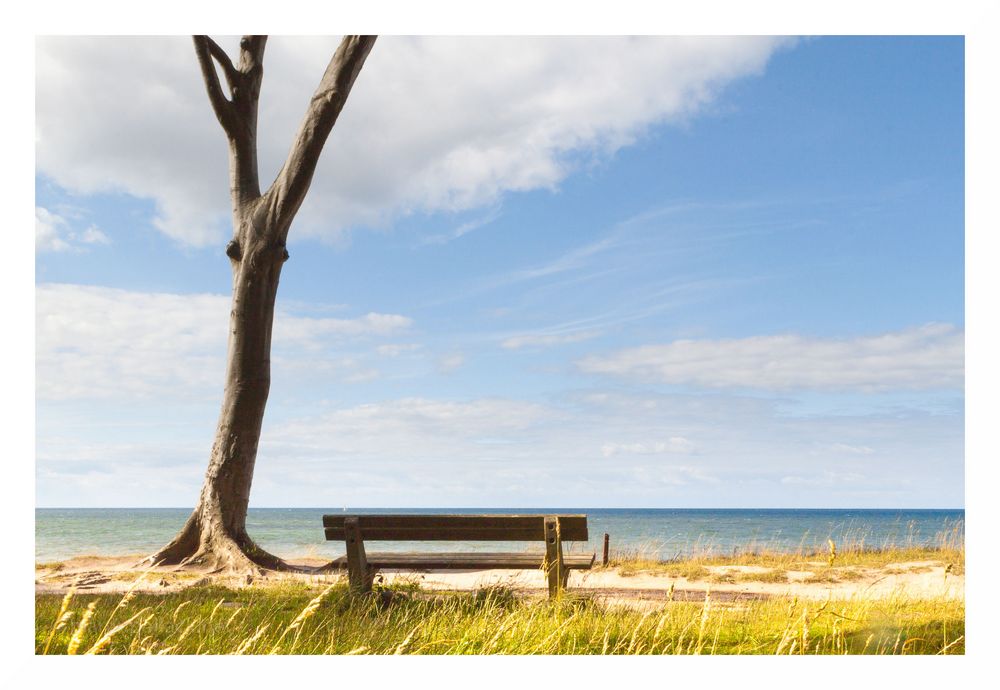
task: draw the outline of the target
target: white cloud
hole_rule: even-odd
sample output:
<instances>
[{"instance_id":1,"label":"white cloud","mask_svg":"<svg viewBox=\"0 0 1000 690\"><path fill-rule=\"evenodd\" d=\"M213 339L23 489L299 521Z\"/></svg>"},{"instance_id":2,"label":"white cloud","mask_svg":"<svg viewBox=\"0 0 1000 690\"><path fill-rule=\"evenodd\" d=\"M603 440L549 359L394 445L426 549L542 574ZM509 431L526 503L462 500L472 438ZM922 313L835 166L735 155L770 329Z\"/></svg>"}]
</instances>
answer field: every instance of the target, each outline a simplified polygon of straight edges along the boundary
<instances>
[{"instance_id":1,"label":"white cloud","mask_svg":"<svg viewBox=\"0 0 1000 690\"><path fill-rule=\"evenodd\" d=\"M406 398L384 402L364 404L336 410L320 417L292 422L281 426L269 436L270 440L304 448L322 448L322 452L374 455L388 451L411 451L418 454L432 454L441 448L456 443L474 443L481 438L518 434L545 424L558 416L556 411L539 404L503 399L486 398L467 401L438 400L423 398Z\"/></svg>"},{"instance_id":2,"label":"white cloud","mask_svg":"<svg viewBox=\"0 0 1000 690\"><path fill-rule=\"evenodd\" d=\"M692 485L719 484L721 480L701 468L690 466L666 465L659 467L646 466L640 467L636 473L636 479L646 488L687 487L689 491Z\"/></svg>"},{"instance_id":3,"label":"white cloud","mask_svg":"<svg viewBox=\"0 0 1000 690\"><path fill-rule=\"evenodd\" d=\"M871 447L864 445L853 445L841 443L831 444L830 449L839 452L860 455L872 455L875 451Z\"/></svg>"},{"instance_id":4,"label":"white cloud","mask_svg":"<svg viewBox=\"0 0 1000 690\"><path fill-rule=\"evenodd\" d=\"M704 109L730 81L759 73L784 39L743 37L454 38L382 37L374 48L320 162L313 189L302 210L295 234L336 239L347 226L380 224L413 211L458 211L496 203L505 192L555 187L582 159L605 156L633 142L654 124L685 119ZM224 241L229 211L226 144L206 98L189 38L105 38L47 37L36 40L36 154L38 170L74 193L120 191L156 201L156 227L181 242L198 245ZM275 38L269 40L260 116L261 177L265 185L278 170L312 92L339 38ZM221 41L233 53L236 40Z\"/></svg>"},{"instance_id":5,"label":"white cloud","mask_svg":"<svg viewBox=\"0 0 1000 690\"><path fill-rule=\"evenodd\" d=\"M98 244L107 245L111 242L109 237L93 224L81 232L73 230L68 220L62 216L41 207L35 207L35 238L36 252L80 250L80 243L91 245Z\"/></svg>"},{"instance_id":6,"label":"white cloud","mask_svg":"<svg viewBox=\"0 0 1000 690\"><path fill-rule=\"evenodd\" d=\"M110 238L98 228L91 224L79 237L80 241L86 244L100 244L105 245L110 244Z\"/></svg>"},{"instance_id":7,"label":"white cloud","mask_svg":"<svg viewBox=\"0 0 1000 690\"><path fill-rule=\"evenodd\" d=\"M465 355L459 352L447 354L439 358L438 363L438 371L441 373L449 373L454 371L463 366L466 360Z\"/></svg>"},{"instance_id":8,"label":"white cloud","mask_svg":"<svg viewBox=\"0 0 1000 690\"><path fill-rule=\"evenodd\" d=\"M500 344L504 349L520 349L526 347L548 347L585 341L600 336L601 331L578 331L578 332L562 334L532 333L518 335L507 338Z\"/></svg>"},{"instance_id":9,"label":"white cloud","mask_svg":"<svg viewBox=\"0 0 1000 690\"><path fill-rule=\"evenodd\" d=\"M747 506L885 506L901 500L913 506L962 504L963 419L961 413L942 415L903 411L851 416L784 416L771 401L722 394L642 396L592 390L584 395L539 402L506 398L451 399L411 396L364 403L310 403L299 412L271 409L262 435L252 498L254 505L445 506ZM91 505L162 505L169 498L178 506L197 497L217 410L214 405L164 404L147 397L110 419L105 411L62 406L39 404L38 489L42 505ZM829 447L831 438L844 445L878 448L878 454L812 453L818 447Z\"/></svg>"},{"instance_id":10,"label":"white cloud","mask_svg":"<svg viewBox=\"0 0 1000 690\"><path fill-rule=\"evenodd\" d=\"M794 485L824 487L830 487L845 484L857 484L864 481L866 478L863 474L855 472L843 473L844 472L825 471L820 473L807 476L791 475L782 477L780 481L785 485Z\"/></svg>"},{"instance_id":11,"label":"white cloud","mask_svg":"<svg viewBox=\"0 0 1000 690\"><path fill-rule=\"evenodd\" d=\"M275 491L291 472L301 476L307 493L309 482L351 488L336 492L354 505L479 505L727 505L746 505L747 497L766 495L770 505L794 506L804 499L829 505L857 505L858 491L875 490L879 495L864 496L865 505L876 505L915 477L932 492L952 497L962 489L962 416L928 415L913 412L851 416L785 417L768 401L717 394L664 396L622 396L616 393L598 393L544 403L501 398L458 400L408 398L339 407L323 414L275 423L263 435L258 471L275 483ZM879 455L832 453L820 456L810 451L830 437L856 448L878 445Z\"/></svg>"},{"instance_id":12,"label":"white cloud","mask_svg":"<svg viewBox=\"0 0 1000 690\"><path fill-rule=\"evenodd\" d=\"M458 239L467 234L488 225L500 217L500 210L498 205L487 214L481 217L469 220L446 232L428 235L421 240L421 244L443 244Z\"/></svg>"},{"instance_id":13,"label":"white cloud","mask_svg":"<svg viewBox=\"0 0 1000 690\"><path fill-rule=\"evenodd\" d=\"M671 454L692 454L696 449L695 444L686 438L680 437L671 437L665 441L622 443L606 443L601 446L601 452L604 457L609 458L623 454L646 455Z\"/></svg>"},{"instance_id":14,"label":"white cloud","mask_svg":"<svg viewBox=\"0 0 1000 690\"><path fill-rule=\"evenodd\" d=\"M869 391L936 389L961 389L964 384L964 332L948 324L930 324L874 336L836 339L810 338L794 335L764 336L737 339L705 340L680 340L667 344L628 348L606 356L592 356L577 362L580 369L588 373L609 374L650 382L714 388L736 387L775 390L806 389L836 391L852 390Z\"/></svg>"},{"instance_id":15,"label":"white cloud","mask_svg":"<svg viewBox=\"0 0 1000 690\"><path fill-rule=\"evenodd\" d=\"M330 337L391 336L407 329L412 323L412 319L399 315L372 313L353 319L291 317L280 312L275 316L280 324L280 336L282 340L317 346L322 346Z\"/></svg>"},{"instance_id":16,"label":"white cloud","mask_svg":"<svg viewBox=\"0 0 1000 690\"><path fill-rule=\"evenodd\" d=\"M356 458L373 467L386 464L411 471L425 460L454 465L497 462L510 466L550 465L554 468L571 466L577 471L609 467L605 460L613 457L617 466L627 468L661 454L690 455L697 449L694 441L678 434L647 442L601 443L599 439L608 435L634 438L652 425L662 428L671 413L665 409L615 410L607 406L580 408L573 404L546 404L506 398L480 398L468 400L406 398L339 408L318 416L278 423L264 438L267 452L302 459ZM691 429L689 422L682 422L677 428Z\"/></svg>"},{"instance_id":17,"label":"white cloud","mask_svg":"<svg viewBox=\"0 0 1000 690\"><path fill-rule=\"evenodd\" d=\"M376 348L376 351L379 355L387 357L397 357L405 353L412 352L419 350L421 346L415 343L395 343L391 344L381 345Z\"/></svg>"},{"instance_id":18,"label":"white cloud","mask_svg":"<svg viewBox=\"0 0 1000 690\"><path fill-rule=\"evenodd\" d=\"M70 246L61 236L67 226L66 219L41 207L35 207L35 239L36 251L63 251L69 249Z\"/></svg>"},{"instance_id":19,"label":"white cloud","mask_svg":"<svg viewBox=\"0 0 1000 690\"><path fill-rule=\"evenodd\" d=\"M148 293L79 285L43 284L36 287L36 392L39 399L110 398L157 395L173 398L220 392L223 378L230 297L224 295ZM301 368L313 374L332 373L352 381L369 380L378 374L354 359L333 356L324 348L347 339L396 336L411 324L411 319L398 315L370 313L354 319L304 317L291 314L278 307L273 339L274 367Z\"/></svg>"}]
</instances>

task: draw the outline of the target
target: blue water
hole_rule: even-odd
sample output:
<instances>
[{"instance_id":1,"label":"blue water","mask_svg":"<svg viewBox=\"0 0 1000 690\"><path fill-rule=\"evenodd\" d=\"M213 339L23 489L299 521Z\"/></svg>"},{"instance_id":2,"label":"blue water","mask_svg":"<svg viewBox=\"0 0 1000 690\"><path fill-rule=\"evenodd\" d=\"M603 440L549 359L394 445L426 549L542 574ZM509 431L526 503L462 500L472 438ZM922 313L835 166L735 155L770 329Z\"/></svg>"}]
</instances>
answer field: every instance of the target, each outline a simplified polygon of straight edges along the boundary
<instances>
[{"instance_id":1,"label":"blue water","mask_svg":"<svg viewBox=\"0 0 1000 690\"><path fill-rule=\"evenodd\" d=\"M946 534L964 536L964 510L862 510L642 509L350 509L348 513L516 513L587 514L591 542L570 545L570 552L601 552L604 533L609 533L612 553L630 552L663 559L709 551L725 554L748 549L792 551L825 548L827 539L873 546L936 544ZM149 554L172 539L189 515L190 509L157 508L143 509L39 509L35 513L35 561L55 561L81 555ZM286 558L309 556L331 558L343 554L343 543L324 541L321 515L340 511L328 508L256 508L249 511L247 525L249 534L266 550ZM526 544L424 542L419 544L382 542L374 550L486 550L523 549Z\"/></svg>"}]
</instances>

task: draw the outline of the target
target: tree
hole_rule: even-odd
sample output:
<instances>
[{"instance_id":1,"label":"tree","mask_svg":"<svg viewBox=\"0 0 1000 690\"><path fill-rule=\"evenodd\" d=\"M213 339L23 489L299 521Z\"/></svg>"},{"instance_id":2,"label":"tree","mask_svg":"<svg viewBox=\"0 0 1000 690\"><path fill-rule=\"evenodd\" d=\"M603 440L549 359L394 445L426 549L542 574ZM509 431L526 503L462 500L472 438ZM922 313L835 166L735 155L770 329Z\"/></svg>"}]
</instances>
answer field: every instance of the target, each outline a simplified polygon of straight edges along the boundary
<instances>
[{"instance_id":1,"label":"tree","mask_svg":"<svg viewBox=\"0 0 1000 690\"><path fill-rule=\"evenodd\" d=\"M228 139L233 235L225 250L232 266L233 286L224 395L210 459L197 506L175 539L146 560L151 563L205 566L213 570L285 569L285 562L257 547L246 532L246 515L264 411L270 387L270 351L275 299L282 266L289 256L285 246L289 228L308 191L321 152L376 38L372 36L345 36L341 42L316 89L283 167L266 193L260 191L257 158L257 116L266 36L245 36L241 38L238 64L234 65L227 53L208 36L193 36L194 46L211 106ZM220 83L220 70L230 91L228 98Z\"/></svg>"}]
</instances>

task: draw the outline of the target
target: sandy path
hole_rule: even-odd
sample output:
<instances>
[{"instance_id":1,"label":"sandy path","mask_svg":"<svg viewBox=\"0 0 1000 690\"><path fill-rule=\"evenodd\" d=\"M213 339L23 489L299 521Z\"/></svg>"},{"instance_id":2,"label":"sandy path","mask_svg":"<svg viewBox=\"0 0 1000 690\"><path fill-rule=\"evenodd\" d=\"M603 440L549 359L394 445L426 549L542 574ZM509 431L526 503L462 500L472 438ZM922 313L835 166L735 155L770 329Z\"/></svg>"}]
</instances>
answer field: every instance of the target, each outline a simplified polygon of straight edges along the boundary
<instances>
[{"instance_id":1,"label":"sandy path","mask_svg":"<svg viewBox=\"0 0 1000 690\"><path fill-rule=\"evenodd\" d=\"M600 568L588 572L572 571L569 578L569 589L605 600L627 603L673 600L703 600L708 591L713 600L732 601L765 597L790 596L812 599L883 598L899 594L920 598L941 597L964 599L964 575L946 574L944 566L933 562L895 563L883 569L860 569L862 576L848 581L828 582L809 582L807 572L788 572L788 582L741 581L734 583L693 580L654 573L639 573L625 577L616 570ZM62 593L75 584L79 591L110 593L127 591L142 576L142 581L136 588L145 591L167 592L211 582L231 586L257 586L292 580L320 584L336 581L340 574L275 573L263 578L212 576L194 572L175 572L167 568L144 571L134 567L141 556L123 557L88 557L71 559L54 568L36 568L35 593ZM385 584L417 582L423 590L469 590L498 585L507 586L529 595L544 595L547 587L545 575L540 571L485 570L477 571L389 572L382 573ZM707 569L714 575L755 573L766 569L743 566L715 566ZM316 567L323 562L308 560L296 564Z\"/></svg>"},{"instance_id":2,"label":"sandy path","mask_svg":"<svg viewBox=\"0 0 1000 690\"><path fill-rule=\"evenodd\" d=\"M569 589L602 592L620 592L624 595L663 593L664 599L673 584L676 599L695 593L702 599L706 591L728 598L763 596L794 596L813 599L840 598L882 598L900 593L922 598L939 597L964 598L964 576L945 575L944 566L927 563L910 563L906 569L897 564L888 569L869 569L860 579L835 583L813 582L798 578L809 574L790 572L788 583L750 581L735 583L722 583L671 577L663 574L646 573L624 576L613 570L598 569L588 572L572 571L569 580ZM473 572L461 571L418 573L385 573L386 580L418 581L423 589L471 590L489 585L507 585L519 590L544 590L547 586L544 574L540 571L513 571L490 570ZM707 568L711 571L753 572L753 568L734 566Z\"/></svg>"}]
</instances>

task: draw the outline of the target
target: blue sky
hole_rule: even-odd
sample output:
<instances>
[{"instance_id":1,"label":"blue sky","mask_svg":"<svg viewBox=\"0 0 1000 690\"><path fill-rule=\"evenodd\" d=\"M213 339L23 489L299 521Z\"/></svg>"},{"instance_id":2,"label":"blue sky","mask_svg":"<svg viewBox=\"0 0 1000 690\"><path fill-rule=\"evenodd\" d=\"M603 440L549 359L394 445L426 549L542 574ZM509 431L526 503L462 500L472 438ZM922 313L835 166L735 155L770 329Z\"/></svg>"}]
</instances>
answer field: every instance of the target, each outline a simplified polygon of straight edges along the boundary
<instances>
[{"instance_id":1,"label":"blue sky","mask_svg":"<svg viewBox=\"0 0 1000 690\"><path fill-rule=\"evenodd\" d=\"M273 382L251 503L258 506L954 507L964 505L964 45L958 37L799 39L550 39L380 39L329 142L309 199L290 235L274 334ZM188 39L50 39L36 45L36 497L38 506L191 505L198 493L221 397L230 275L226 256L228 198L224 139L206 101ZM336 39L273 39L269 45L261 118L262 179L273 174Z\"/></svg>"}]
</instances>

